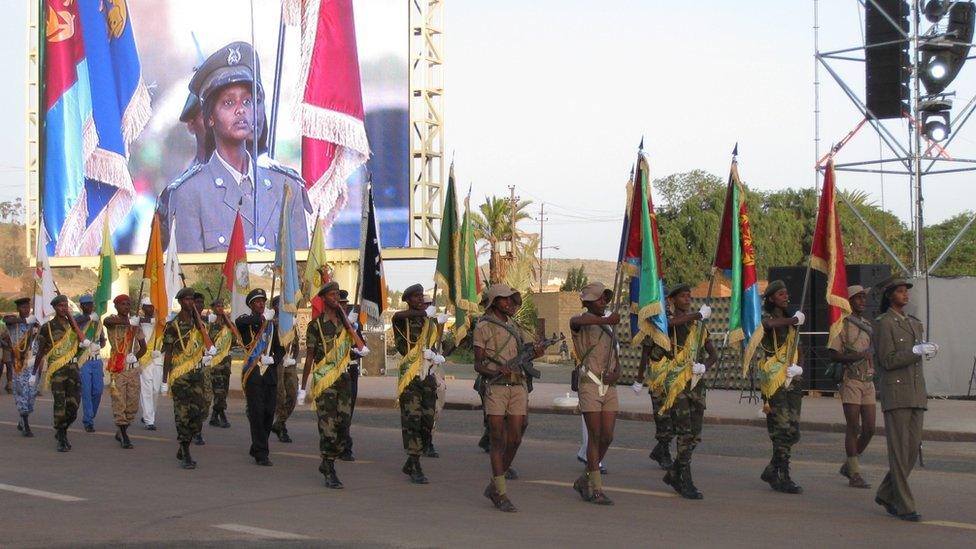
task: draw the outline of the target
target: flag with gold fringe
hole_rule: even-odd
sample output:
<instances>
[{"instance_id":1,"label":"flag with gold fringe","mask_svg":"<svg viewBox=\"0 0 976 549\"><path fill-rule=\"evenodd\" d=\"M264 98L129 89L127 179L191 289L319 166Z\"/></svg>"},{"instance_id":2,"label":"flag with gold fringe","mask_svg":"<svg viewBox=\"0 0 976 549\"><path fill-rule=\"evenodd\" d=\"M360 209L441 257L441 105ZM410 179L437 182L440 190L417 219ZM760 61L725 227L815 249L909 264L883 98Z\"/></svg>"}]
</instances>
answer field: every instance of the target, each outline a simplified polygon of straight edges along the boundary
<instances>
[{"instance_id":1,"label":"flag with gold fringe","mask_svg":"<svg viewBox=\"0 0 976 549\"><path fill-rule=\"evenodd\" d=\"M828 343L840 334L844 319L851 313L847 286L846 269L842 236L839 217L836 210L835 179L832 159L826 167L811 250L810 263L812 268L824 273L827 278L826 300L828 308L829 334Z\"/></svg>"}]
</instances>

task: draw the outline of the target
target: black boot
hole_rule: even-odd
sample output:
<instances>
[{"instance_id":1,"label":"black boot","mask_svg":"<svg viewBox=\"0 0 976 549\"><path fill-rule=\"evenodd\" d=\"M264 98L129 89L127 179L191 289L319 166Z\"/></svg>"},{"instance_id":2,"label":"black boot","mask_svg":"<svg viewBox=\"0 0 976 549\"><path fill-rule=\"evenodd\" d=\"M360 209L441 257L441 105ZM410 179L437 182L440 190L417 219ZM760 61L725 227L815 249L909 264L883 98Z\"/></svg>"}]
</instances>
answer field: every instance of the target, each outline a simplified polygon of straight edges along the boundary
<instances>
[{"instance_id":1,"label":"black boot","mask_svg":"<svg viewBox=\"0 0 976 549\"><path fill-rule=\"evenodd\" d=\"M323 459L319 469L325 478L325 487L332 489L342 489L344 486L338 478L334 466L334 460L330 459Z\"/></svg>"},{"instance_id":2,"label":"black boot","mask_svg":"<svg viewBox=\"0 0 976 549\"><path fill-rule=\"evenodd\" d=\"M680 479L679 483L680 487L679 494L684 498L698 500L703 499L703 495L694 484L692 478L690 470L690 464L683 464L680 468Z\"/></svg>"},{"instance_id":3,"label":"black boot","mask_svg":"<svg viewBox=\"0 0 976 549\"><path fill-rule=\"evenodd\" d=\"M772 489L779 490L779 483L780 479L778 462L774 458L765 468L760 477L762 481L768 483Z\"/></svg>"},{"instance_id":4,"label":"black boot","mask_svg":"<svg viewBox=\"0 0 976 549\"><path fill-rule=\"evenodd\" d=\"M408 474L412 483L417 484L426 484L429 482L422 470L419 456L409 456L407 463L404 467L404 472Z\"/></svg>"},{"instance_id":5,"label":"black boot","mask_svg":"<svg viewBox=\"0 0 976 549\"><path fill-rule=\"evenodd\" d=\"M65 429L60 428L56 430L56 438L58 442L57 449L58 452L67 452L70 448L67 446Z\"/></svg>"},{"instance_id":6,"label":"black boot","mask_svg":"<svg viewBox=\"0 0 976 549\"><path fill-rule=\"evenodd\" d=\"M220 417L220 423L219 427L224 428L228 428L231 426L226 416L225 410L221 410L219 413Z\"/></svg>"},{"instance_id":7,"label":"black boot","mask_svg":"<svg viewBox=\"0 0 976 549\"><path fill-rule=\"evenodd\" d=\"M665 474L662 480L673 489L676 493L681 494L681 470L676 465L672 465Z\"/></svg>"},{"instance_id":8,"label":"black boot","mask_svg":"<svg viewBox=\"0 0 976 549\"><path fill-rule=\"evenodd\" d=\"M439 454L436 450L432 442L429 442L425 448L423 455L429 458L440 458Z\"/></svg>"},{"instance_id":9,"label":"black boot","mask_svg":"<svg viewBox=\"0 0 976 549\"><path fill-rule=\"evenodd\" d=\"M780 491L791 494L801 494L803 489L790 478L789 459L787 458L782 463L780 470Z\"/></svg>"},{"instance_id":10,"label":"black boot","mask_svg":"<svg viewBox=\"0 0 976 549\"><path fill-rule=\"evenodd\" d=\"M181 458L181 467L184 469L195 469L197 464L192 458L190 454L189 443L185 442L180 442L180 450L177 455L179 460Z\"/></svg>"},{"instance_id":11,"label":"black boot","mask_svg":"<svg viewBox=\"0 0 976 549\"><path fill-rule=\"evenodd\" d=\"M28 416L26 413L21 416L21 421L18 425L24 437L34 437L33 433L29 425Z\"/></svg>"},{"instance_id":12,"label":"black boot","mask_svg":"<svg viewBox=\"0 0 976 549\"><path fill-rule=\"evenodd\" d=\"M282 423L279 428L278 435L279 441L283 443L292 443L292 439L290 437L285 423Z\"/></svg>"},{"instance_id":13,"label":"black boot","mask_svg":"<svg viewBox=\"0 0 976 549\"><path fill-rule=\"evenodd\" d=\"M649 455L650 458L658 463L661 468L666 470L671 468L673 464L673 460L670 453L670 446L669 442L659 441L658 442Z\"/></svg>"},{"instance_id":14,"label":"black boot","mask_svg":"<svg viewBox=\"0 0 976 549\"><path fill-rule=\"evenodd\" d=\"M202 432L198 432L194 437L193 442L196 445L206 445L205 441L202 436Z\"/></svg>"},{"instance_id":15,"label":"black boot","mask_svg":"<svg viewBox=\"0 0 976 549\"><path fill-rule=\"evenodd\" d=\"M212 412L209 422L209 425L216 427L220 427L219 413L215 408Z\"/></svg>"},{"instance_id":16,"label":"black boot","mask_svg":"<svg viewBox=\"0 0 976 549\"><path fill-rule=\"evenodd\" d=\"M72 448L72 446L67 436L67 432L68 428L66 427L62 429L62 438L66 448L69 452Z\"/></svg>"},{"instance_id":17,"label":"black boot","mask_svg":"<svg viewBox=\"0 0 976 549\"><path fill-rule=\"evenodd\" d=\"M124 449L132 449L133 446L127 432L128 425L120 427L121 441L121 447Z\"/></svg>"}]
</instances>

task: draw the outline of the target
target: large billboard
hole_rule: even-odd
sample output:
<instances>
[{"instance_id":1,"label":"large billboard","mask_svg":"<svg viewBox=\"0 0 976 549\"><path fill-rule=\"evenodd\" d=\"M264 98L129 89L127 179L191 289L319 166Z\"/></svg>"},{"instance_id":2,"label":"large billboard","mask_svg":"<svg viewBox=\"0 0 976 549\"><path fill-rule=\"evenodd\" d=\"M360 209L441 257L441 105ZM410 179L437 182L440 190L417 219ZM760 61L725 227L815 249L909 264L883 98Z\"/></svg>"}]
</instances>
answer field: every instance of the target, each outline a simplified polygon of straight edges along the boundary
<instances>
[{"instance_id":1,"label":"large billboard","mask_svg":"<svg viewBox=\"0 0 976 549\"><path fill-rule=\"evenodd\" d=\"M142 76L151 96L152 115L146 127L129 148L128 167L136 197L125 215L110 219L109 225L116 253L140 255L146 251L153 213L160 206L165 210L168 191L199 159L197 141L189 124L180 121L193 72L208 57L234 41L253 42L259 60L261 84L266 92L266 111L274 101L280 105L276 128L274 163L301 172L301 126L293 112L302 92L300 29L289 26L285 31L279 96L273 93L281 4L281 0L255 0L251 2L236 0L128 0L127 13L142 68ZM409 163L408 2L404 0L353 0L366 132L372 154L367 163L348 178L348 203L336 214L325 239L328 249L359 247L362 195L367 176L372 178L383 247L409 246ZM235 215L243 200L228 199L230 188L240 183L233 169L230 177L204 171L194 176L211 186L187 200L185 192L180 206L171 213L178 233L183 212L195 211L186 225L201 224L201 238L182 240L179 253L206 252L223 254L230 237L221 218ZM264 225L263 219L278 218L281 200L262 200L251 206L258 225ZM91 224L100 194L113 191L93 181L85 182ZM276 233L278 227L261 227L254 233L256 248L274 250L274 239L261 237L259 232ZM309 240L308 229L317 212L308 205L306 214L309 222L295 238L301 250ZM91 250L62 251L71 247L61 245L59 257L91 255ZM272 185L273 175L252 185ZM55 241L59 235L49 229L49 237ZM102 6L113 6L122 2L102 2ZM45 209L43 190L40 208ZM293 212L302 213L302 203Z\"/></svg>"}]
</instances>

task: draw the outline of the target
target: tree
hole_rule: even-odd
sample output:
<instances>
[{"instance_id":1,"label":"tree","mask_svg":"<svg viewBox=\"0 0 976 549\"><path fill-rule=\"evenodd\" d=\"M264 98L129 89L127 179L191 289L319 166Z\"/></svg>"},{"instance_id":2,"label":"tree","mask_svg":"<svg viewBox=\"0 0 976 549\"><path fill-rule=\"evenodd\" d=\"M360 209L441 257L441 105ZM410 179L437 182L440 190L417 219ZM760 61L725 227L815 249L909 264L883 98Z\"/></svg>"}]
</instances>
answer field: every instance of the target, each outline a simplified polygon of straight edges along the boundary
<instances>
[{"instance_id":1,"label":"tree","mask_svg":"<svg viewBox=\"0 0 976 549\"><path fill-rule=\"evenodd\" d=\"M577 292L581 291L583 287L588 284L588 278L585 272L584 266L582 264L578 267L568 269L565 281L560 288L560 291Z\"/></svg>"},{"instance_id":2,"label":"tree","mask_svg":"<svg viewBox=\"0 0 976 549\"><path fill-rule=\"evenodd\" d=\"M478 255L489 253L489 283L493 284L501 281L504 277L504 270L498 248L499 242L512 240L512 226L516 226L516 232L514 242L516 254L519 247L524 244L525 234L517 229L517 223L529 219L529 215L525 210L532 202L527 200L519 201L515 207L514 224L512 218L512 208L509 200L496 196L490 196L478 207L478 211L472 213L472 225L476 240L482 241L478 248Z\"/></svg>"}]
</instances>

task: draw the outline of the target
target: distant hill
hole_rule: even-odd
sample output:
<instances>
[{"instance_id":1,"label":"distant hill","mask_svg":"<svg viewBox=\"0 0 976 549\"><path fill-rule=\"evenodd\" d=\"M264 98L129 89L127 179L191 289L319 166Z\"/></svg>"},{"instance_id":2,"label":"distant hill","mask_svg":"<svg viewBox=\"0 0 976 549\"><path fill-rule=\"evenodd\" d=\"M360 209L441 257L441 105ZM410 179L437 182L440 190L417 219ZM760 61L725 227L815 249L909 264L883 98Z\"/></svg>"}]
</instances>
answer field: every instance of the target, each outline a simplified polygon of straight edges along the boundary
<instances>
[{"instance_id":1,"label":"distant hill","mask_svg":"<svg viewBox=\"0 0 976 549\"><path fill-rule=\"evenodd\" d=\"M545 258L543 264L543 280L547 282L551 279L556 278L565 279L569 268L576 268L583 264L586 274L590 282L601 282L610 288L613 284L616 270L616 262L612 261L589 259L567 259L557 258L551 259Z\"/></svg>"}]
</instances>

